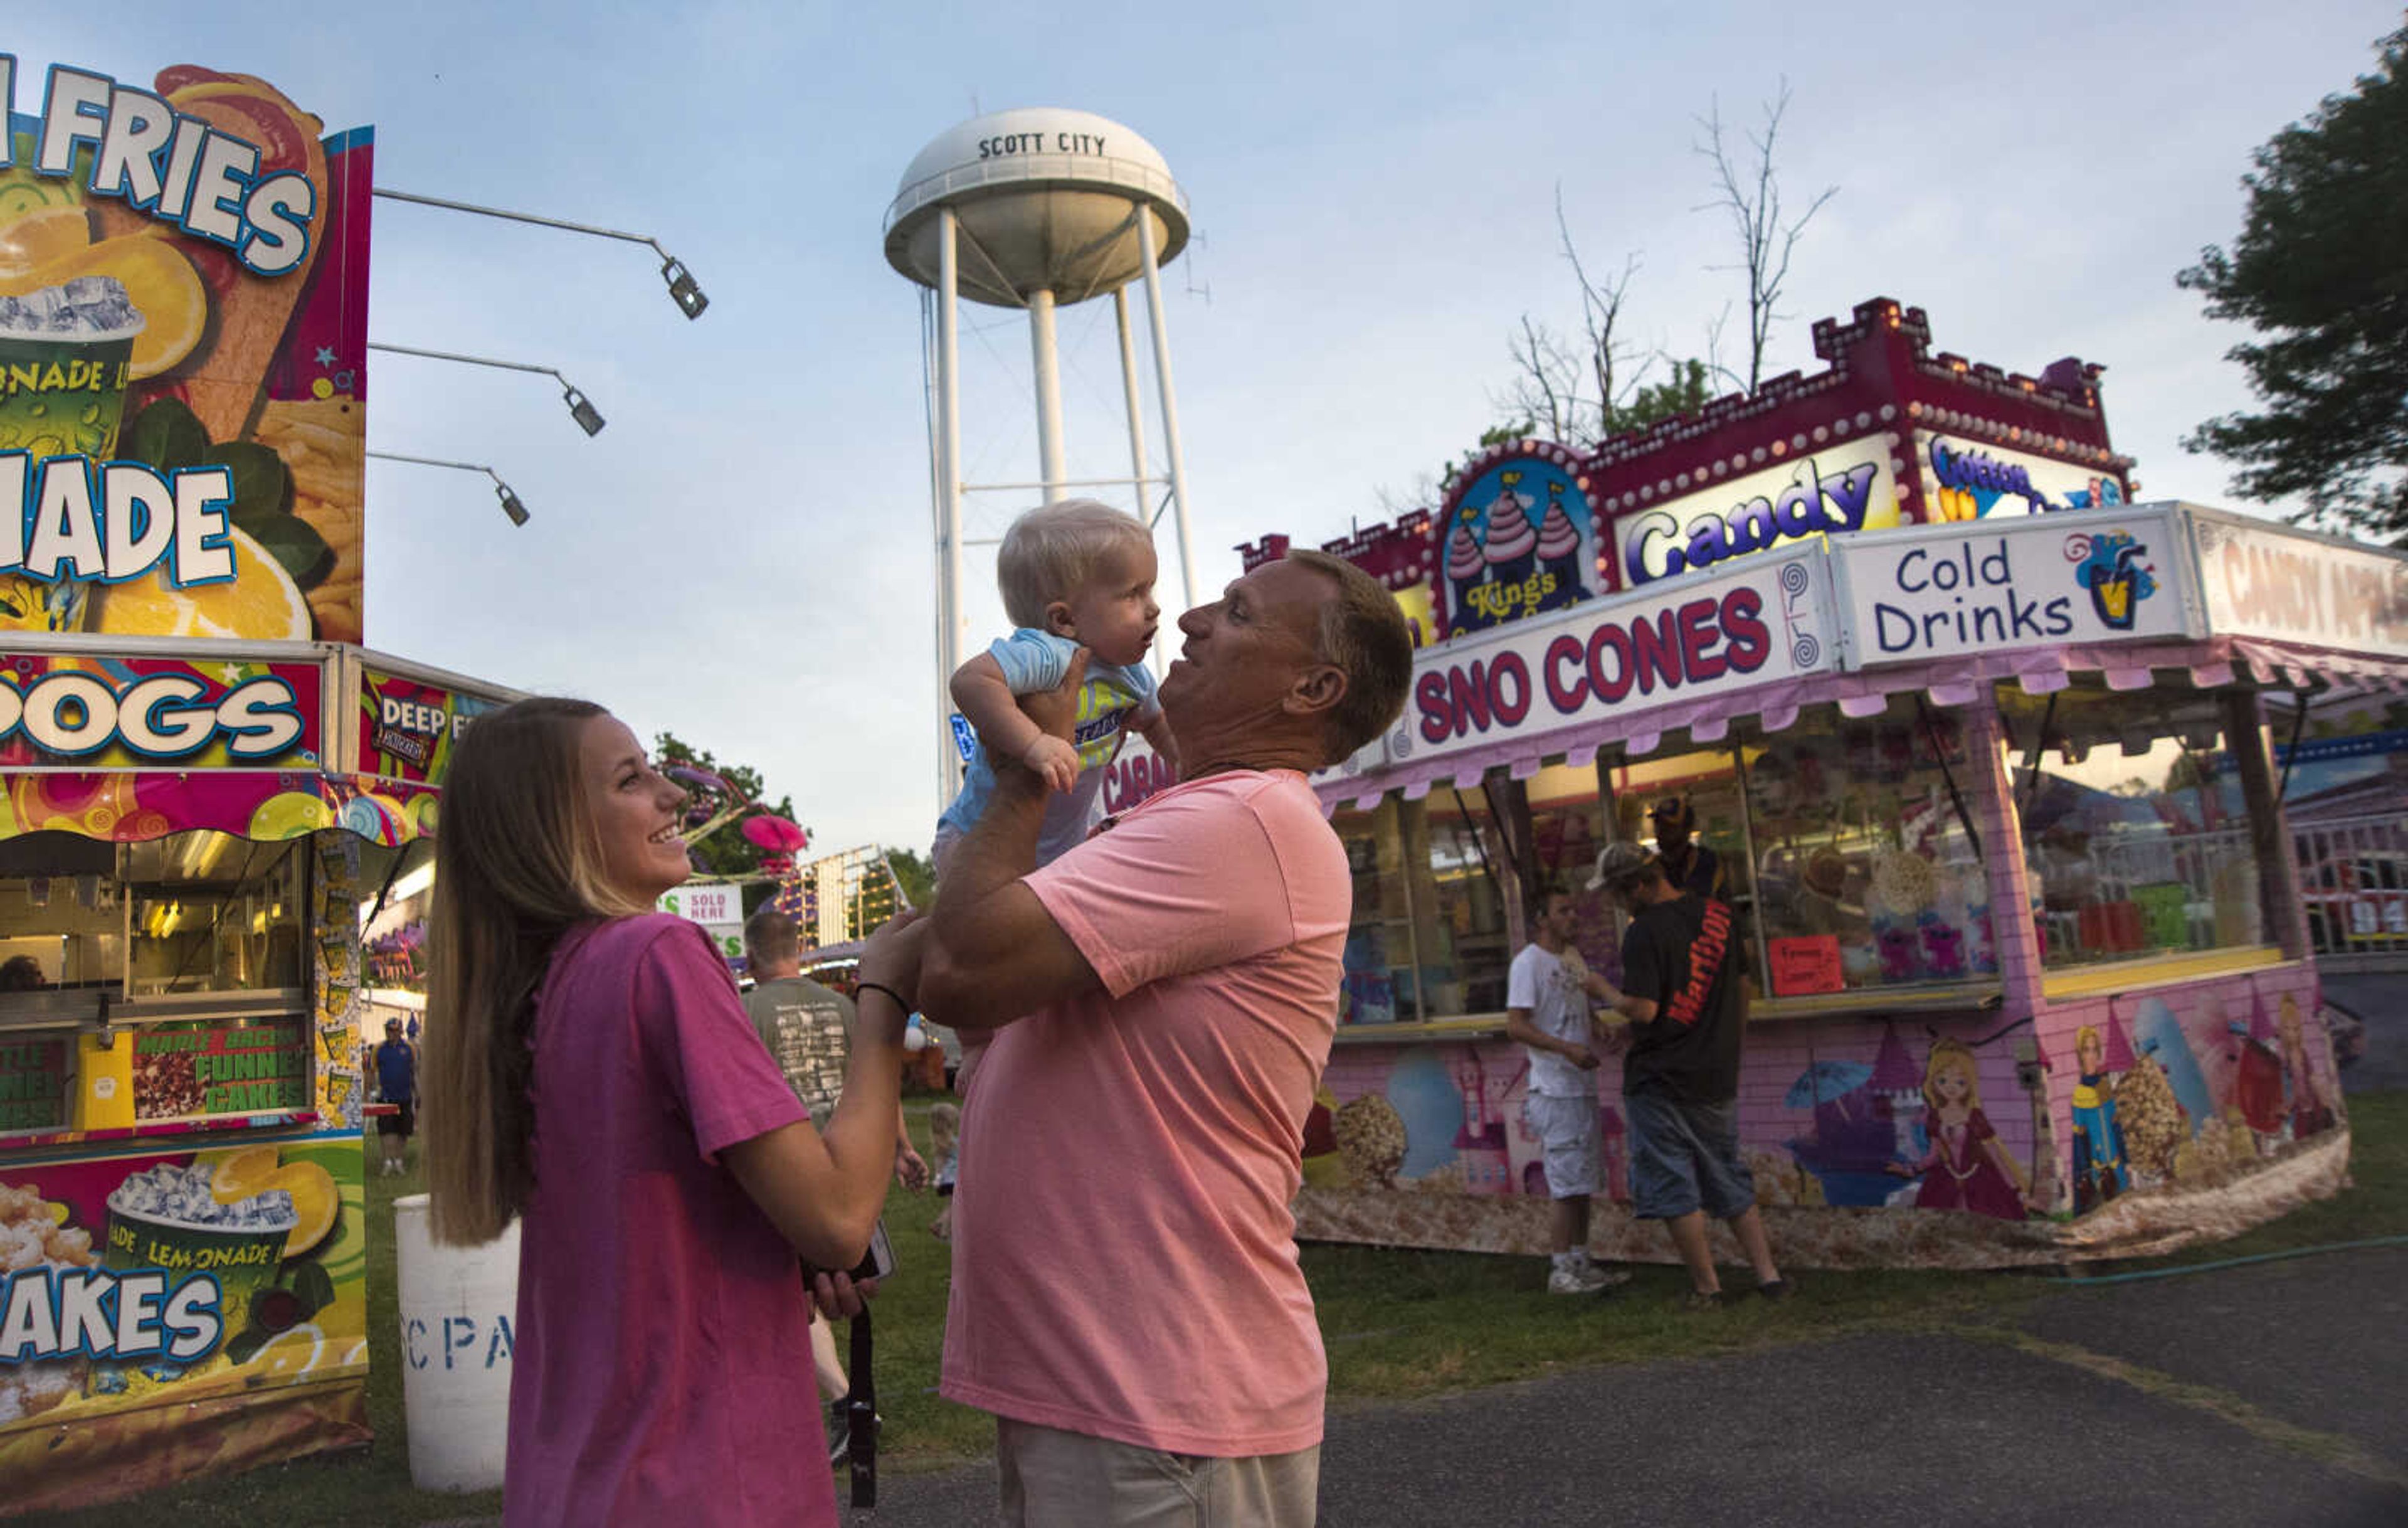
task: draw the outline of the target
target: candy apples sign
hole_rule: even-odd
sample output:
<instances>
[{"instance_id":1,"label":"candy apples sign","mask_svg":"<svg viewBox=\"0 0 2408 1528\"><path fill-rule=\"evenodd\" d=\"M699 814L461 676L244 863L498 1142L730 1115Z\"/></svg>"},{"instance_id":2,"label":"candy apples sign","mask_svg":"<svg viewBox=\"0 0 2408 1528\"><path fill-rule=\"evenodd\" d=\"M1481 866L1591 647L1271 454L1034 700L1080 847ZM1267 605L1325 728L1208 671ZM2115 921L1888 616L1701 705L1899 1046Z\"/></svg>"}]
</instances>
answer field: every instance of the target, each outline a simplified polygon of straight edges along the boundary
<instances>
[{"instance_id":1,"label":"candy apples sign","mask_svg":"<svg viewBox=\"0 0 2408 1528\"><path fill-rule=\"evenodd\" d=\"M365 129L335 136L265 80L183 65L162 70L145 86L62 64L41 75L36 114L11 114L0 135L0 504L18 529L0 537L0 629L236 639L360 641L367 208L372 137ZM0 53L0 100L29 71Z\"/></svg>"}]
</instances>

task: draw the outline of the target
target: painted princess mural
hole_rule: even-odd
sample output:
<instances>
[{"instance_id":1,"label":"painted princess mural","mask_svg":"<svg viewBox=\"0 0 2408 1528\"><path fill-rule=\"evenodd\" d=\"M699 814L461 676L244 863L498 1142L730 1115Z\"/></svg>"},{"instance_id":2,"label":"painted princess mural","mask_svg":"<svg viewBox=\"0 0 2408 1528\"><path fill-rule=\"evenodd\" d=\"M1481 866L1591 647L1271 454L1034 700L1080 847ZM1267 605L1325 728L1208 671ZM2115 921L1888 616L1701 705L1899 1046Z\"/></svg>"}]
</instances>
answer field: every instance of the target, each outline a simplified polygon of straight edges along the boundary
<instances>
[{"instance_id":1,"label":"painted princess mural","mask_svg":"<svg viewBox=\"0 0 2408 1528\"><path fill-rule=\"evenodd\" d=\"M2285 994L2280 1001L2277 1025L2283 1058L2283 1066L2290 1095L2288 1117L2292 1140L2299 1141L2331 1129L2335 1121L2332 1109L2324 1102L2305 1044L2299 1006L2292 995Z\"/></svg>"},{"instance_id":2,"label":"painted princess mural","mask_svg":"<svg viewBox=\"0 0 2408 1528\"><path fill-rule=\"evenodd\" d=\"M1930 1048L1922 1087L1929 1147L1920 1163L1891 1163L1891 1171L1901 1175L1922 1175L1915 1204L1917 1208L1961 1210L2004 1219L2024 1219L2028 1214L2028 1190L2020 1168L2004 1148L1981 1106L1975 1060L1971 1050L1960 1041L1940 1039Z\"/></svg>"}]
</instances>

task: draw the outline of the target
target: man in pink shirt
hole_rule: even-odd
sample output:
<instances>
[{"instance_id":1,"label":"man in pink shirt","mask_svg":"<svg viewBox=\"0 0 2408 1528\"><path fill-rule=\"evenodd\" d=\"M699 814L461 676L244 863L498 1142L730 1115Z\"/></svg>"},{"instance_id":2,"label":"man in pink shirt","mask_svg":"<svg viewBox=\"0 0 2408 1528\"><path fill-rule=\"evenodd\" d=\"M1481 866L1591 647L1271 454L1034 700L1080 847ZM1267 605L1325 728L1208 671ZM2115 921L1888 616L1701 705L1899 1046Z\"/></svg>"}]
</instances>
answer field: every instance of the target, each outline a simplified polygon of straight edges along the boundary
<instances>
[{"instance_id":1,"label":"man in pink shirt","mask_svg":"<svg viewBox=\"0 0 2408 1528\"><path fill-rule=\"evenodd\" d=\"M1004 1516L1011 1523L1310 1524L1314 1519L1326 1367L1287 1208L1298 1186L1302 1129L1333 1033L1352 888L1345 858L1304 778L1374 740L1400 713L1411 675L1411 636L1392 596L1353 566L1315 552L1258 568L1179 622L1186 641L1158 692L1182 762L1183 781L1124 815L1113 829L1032 872L1046 787L1024 767L1002 767L986 815L953 849L925 944L918 995L937 1021L999 1029L966 1102L942 1394L996 1414ZM1069 736L1082 663L1061 690L1022 699L1040 727Z\"/></svg>"}]
</instances>

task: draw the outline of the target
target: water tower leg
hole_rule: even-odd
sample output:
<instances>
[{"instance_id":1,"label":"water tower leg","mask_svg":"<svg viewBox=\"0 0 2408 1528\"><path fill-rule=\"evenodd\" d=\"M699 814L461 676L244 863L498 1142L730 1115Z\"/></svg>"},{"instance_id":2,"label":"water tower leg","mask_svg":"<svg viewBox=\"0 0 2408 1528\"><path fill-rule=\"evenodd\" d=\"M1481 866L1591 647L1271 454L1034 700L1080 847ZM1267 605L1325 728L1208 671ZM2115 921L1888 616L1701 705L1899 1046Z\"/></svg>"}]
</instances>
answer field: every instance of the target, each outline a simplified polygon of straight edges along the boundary
<instances>
[{"instance_id":1,"label":"water tower leg","mask_svg":"<svg viewBox=\"0 0 2408 1528\"><path fill-rule=\"evenodd\" d=\"M948 688L950 677L962 660L962 544L958 334L958 226L954 211L947 207L939 214L939 281L938 290L939 411L939 484L940 529L939 612L941 622L939 656L941 669L939 699L940 807L951 804L960 786L961 770L950 723L953 707Z\"/></svg>"},{"instance_id":2,"label":"water tower leg","mask_svg":"<svg viewBox=\"0 0 2408 1528\"><path fill-rule=\"evenodd\" d=\"M1132 477L1139 518L1150 519L1147 498L1148 482L1140 384L1138 375L1125 287L1114 289L1112 294L1126 411Z\"/></svg>"},{"instance_id":3,"label":"water tower leg","mask_svg":"<svg viewBox=\"0 0 2408 1528\"><path fill-rule=\"evenodd\" d=\"M1041 475L1045 485L1044 501L1051 504L1062 497L1061 485L1067 477L1054 316L1054 296L1050 290L1039 288L1027 299L1039 415Z\"/></svg>"},{"instance_id":4,"label":"water tower leg","mask_svg":"<svg viewBox=\"0 0 2408 1528\"><path fill-rule=\"evenodd\" d=\"M1118 287L1112 293L1127 420L1134 500L1138 518L1151 526L1150 481L1146 465L1140 391L1136 367L1132 328L1125 287ZM1157 668L1168 667L1169 635L1175 628L1176 611L1170 619L1160 624L1154 645Z\"/></svg>"},{"instance_id":5,"label":"water tower leg","mask_svg":"<svg viewBox=\"0 0 2408 1528\"><path fill-rule=\"evenodd\" d=\"M1195 561L1189 526L1188 498L1167 337L1167 324L1161 293L1154 217L1142 211L1137 220L1151 327L1151 338L1157 373L1157 383L1185 602L1192 609L1198 601Z\"/></svg>"}]
</instances>

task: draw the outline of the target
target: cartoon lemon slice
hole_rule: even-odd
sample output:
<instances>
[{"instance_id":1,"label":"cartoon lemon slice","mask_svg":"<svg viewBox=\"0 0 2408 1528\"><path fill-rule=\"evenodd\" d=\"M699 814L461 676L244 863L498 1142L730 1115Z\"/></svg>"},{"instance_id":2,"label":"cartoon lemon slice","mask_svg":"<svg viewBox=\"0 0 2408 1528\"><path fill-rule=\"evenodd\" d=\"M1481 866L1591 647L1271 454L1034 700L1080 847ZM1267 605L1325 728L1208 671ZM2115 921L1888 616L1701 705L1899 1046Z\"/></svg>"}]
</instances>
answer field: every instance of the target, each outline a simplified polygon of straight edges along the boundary
<instances>
[{"instance_id":1,"label":"cartoon lemon slice","mask_svg":"<svg viewBox=\"0 0 2408 1528\"><path fill-rule=\"evenodd\" d=\"M195 1160L214 1167L210 1181L212 1197L218 1204L228 1204L248 1198L268 1187L279 1167L279 1149L272 1146L257 1146L200 1154Z\"/></svg>"},{"instance_id":2,"label":"cartoon lemon slice","mask_svg":"<svg viewBox=\"0 0 2408 1528\"><path fill-rule=\"evenodd\" d=\"M234 581L179 589L167 585L165 568L123 584L104 586L96 591L89 629L108 634L261 640L308 640L312 633L310 612L299 589L280 563L242 529L227 527L237 576Z\"/></svg>"},{"instance_id":3,"label":"cartoon lemon slice","mask_svg":"<svg viewBox=\"0 0 2408 1528\"><path fill-rule=\"evenodd\" d=\"M26 274L88 247L92 242L88 213L81 205L39 207L0 223L0 279Z\"/></svg>"},{"instance_id":4,"label":"cartoon lemon slice","mask_svg":"<svg viewBox=\"0 0 2408 1528\"><path fill-rule=\"evenodd\" d=\"M314 1162L295 1162L276 1170L261 1187L284 1189L291 1194L297 1219L285 1243L284 1258L298 1257L319 1245L333 1229L340 1207L340 1193L330 1173Z\"/></svg>"}]
</instances>

